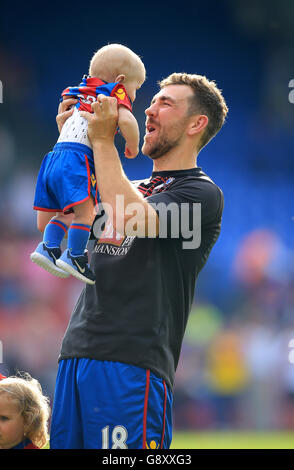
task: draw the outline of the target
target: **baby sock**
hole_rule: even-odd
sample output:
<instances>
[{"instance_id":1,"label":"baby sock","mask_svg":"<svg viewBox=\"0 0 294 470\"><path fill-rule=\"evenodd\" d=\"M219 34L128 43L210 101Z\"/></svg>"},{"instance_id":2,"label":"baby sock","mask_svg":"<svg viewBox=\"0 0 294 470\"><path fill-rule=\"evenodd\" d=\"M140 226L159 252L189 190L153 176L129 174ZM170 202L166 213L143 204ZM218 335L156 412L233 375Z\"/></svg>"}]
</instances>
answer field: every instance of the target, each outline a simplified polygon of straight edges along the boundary
<instances>
[{"instance_id":1,"label":"baby sock","mask_svg":"<svg viewBox=\"0 0 294 470\"><path fill-rule=\"evenodd\" d=\"M43 241L48 248L59 248L68 228L67 227L63 222L56 220L51 220L47 225L44 231L43 240Z\"/></svg>"},{"instance_id":2,"label":"baby sock","mask_svg":"<svg viewBox=\"0 0 294 470\"><path fill-rule=\"evenodd\" d=\"M68 235L68 248L71 255L76 257L83 255L88 242L91 228L91 226L84 224L72 223L69 228Z\"/></svg>"}]
</instances>

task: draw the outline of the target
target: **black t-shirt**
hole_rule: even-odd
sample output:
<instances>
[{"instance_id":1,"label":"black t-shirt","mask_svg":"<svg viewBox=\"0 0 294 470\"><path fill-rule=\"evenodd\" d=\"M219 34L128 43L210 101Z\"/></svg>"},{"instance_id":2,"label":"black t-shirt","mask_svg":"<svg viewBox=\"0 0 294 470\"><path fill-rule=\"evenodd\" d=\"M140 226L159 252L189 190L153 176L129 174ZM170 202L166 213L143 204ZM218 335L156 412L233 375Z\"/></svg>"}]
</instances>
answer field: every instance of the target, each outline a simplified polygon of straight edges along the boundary
<instances>
[{"instance_id":1,"label":"black t-shirt","mask_svg":"<svg viewBox=\"0 0 294 470\"><path fill-rule=\"evenodd\" d=\"M159 216L159 236L151 238L127 237L111 237L112 231L106 222L103 233L96 241L92 255L91 266L96 275L96 284L92 286L87 285L81 294L70 320L62 345L60 359L78 357L123 362L149 369L162 378L172 387L188 317L193 301L197 276L206 262L210 252L220 233L223 204L223 193L199 167L189 170L153 172L151 179L134 183L156 210ZM201 204L201 226L199 227L199 204ZM167 211L162 210L171 203L171 210ZM202 240L199 247L199 235Z\"/></svg>"}]
</instances>

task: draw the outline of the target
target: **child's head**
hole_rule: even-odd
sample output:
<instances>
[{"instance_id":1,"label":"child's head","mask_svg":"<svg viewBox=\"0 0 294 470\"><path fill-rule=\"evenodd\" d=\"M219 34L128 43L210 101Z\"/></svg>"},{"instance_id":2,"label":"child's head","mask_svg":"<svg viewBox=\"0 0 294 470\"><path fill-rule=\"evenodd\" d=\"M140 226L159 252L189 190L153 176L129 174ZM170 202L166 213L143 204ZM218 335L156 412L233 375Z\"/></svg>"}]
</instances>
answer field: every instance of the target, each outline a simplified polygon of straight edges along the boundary
<instances>
[{"instance_id":1,"label":"child's head","mask_svg":"<svg viewBox=\"0 0 294 470\"><path fill-rule=\"evenodd\" d=\"M11 448L22 442L25 438L29 438L37 447L43 447L47 441L48 431L47 427L50 413L49 400L43 395L41 387L39 383L36 379L31 378L29 374L25 374L24 378L18 377L10 377L0 380L0 448Z\"/></svg>"},{"instance_id":2,"label":"child's head","mask_svg":"<svg viewBox=\"0 0 294 470\"><path fill-rule=\"evenodd\" d=\"M146 77L146 73L144 65L140 58L130 49L125 46L118 44L109 44L98 50L93 56L90 63L89 74L92 77L97 77L106 82L119 82L124 85L131 100L134 101L136 94L136 90L140 88L144 82Z\"/></svg>"}]
</instances>

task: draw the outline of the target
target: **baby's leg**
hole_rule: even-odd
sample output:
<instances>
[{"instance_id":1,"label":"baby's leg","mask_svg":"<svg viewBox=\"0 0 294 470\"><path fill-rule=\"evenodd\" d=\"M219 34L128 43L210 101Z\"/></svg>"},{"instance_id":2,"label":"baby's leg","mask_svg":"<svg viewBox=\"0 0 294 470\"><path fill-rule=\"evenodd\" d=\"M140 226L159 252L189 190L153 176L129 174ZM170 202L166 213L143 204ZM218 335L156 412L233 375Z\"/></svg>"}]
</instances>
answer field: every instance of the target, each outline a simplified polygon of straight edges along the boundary
<instances>
[{"instance_id":1,"label":"baby's leg","mask_svg":"<svg viewBox=\"0 0 294 470\"><path fill-rule=\"evenodd\" d=\"M74 206L74 218L68 230L68 249L64 251L63 255L56 262L57 266L80 280L92 285L95 283L96 277L89 267L87 252L85 251L89 238L91 227L95 217L94 203L91 197L83 203Z\"/></svg>"},{"instance_id":2,"label":"baby's leg","mask_svg":"<svg viewBox=\"0 0 294 470\"><path fill-rule=\"evenodd\" d=\"M68 228L71 223L74 217L74 213L66 214L66 215L62 213L57 212L55 216L54 217L53 212L37 211L37 227L40 232L43 233L46 227L50 221L54 219L62 221Z\"/></svg>"},{"instance_id":3,"label":"baby's leg","mask_svg":"<svg viewBox=\"0 0 294 470\"><path fill-rule=\"evenodd\" d=\"M63 222L68 228L72 222L74 218L74 214L73 212L71 213L65 214L61 212L62 213L56 213L56 214L53 218L53 220L57 220Z\"/></svg>"},{"instance_id":4,"label":"baby's leg","mask_svg":"<svg viewBox=\"0 0 294 470\"><path fill-rule=\"evenodd\" d=\"M70 274L56 266L56 262L61 255L61 250L60 246L63 239L67 232L68 227L73 219L74 214L65 215L60 213L52 217L53 213L49 212L38 211L37 221L39 230L43 232L43 240L31 255L31 260L38 265L52 274L61 278L67 278Z\"/></svg>"},{"instance_id":5,"label":"baby's leg","mask_svg":"<svg viewBox=\"0 0 294 470\"><path fill-rule=\"evenodd\" d=\"M49 212L41 211L37 211L37 227L40 232L43 233L47 225L50 221L53 216L53 213L48 211Z\"/></svg>"},{"instance_id":6,"label":"baby's leg","mask_svg":"<svg viewBox=\"0 0 294 470\"><path fill-rule=\"evenodd\" d=\"M75 206L74 207L74 217L68 231L68 247L72 256L79 256L83 255L88 242L89 237L90 233L91 227L95 218L95 212L93 199L89 198L84 202Z\"/></svg>"},{"instance_id":7,"label":"baby's leg","mask_svg":"<svg viewBox=\"0 0 294 470\"><path fill-rule=\"evenodd\" d=\"M44 231L43 240L47 247L52 248L56 248L60 246L64 237L66 237L68 229L74 218L74 214L72 213L68 214L58 213L53 217L51 218L49 222L46 226Z\"/></svg>"},{"instance_id":8,"label":"baby's leg","mask_svg":"<svg viewBox=\"0 0 294 470\"><path fill-rule=\"evenodd\" d=\"M73 222L75 223L86 224L92 226L92 224L95 218L95 206L92 197L91 197L84 202L75 206L74 207L74 218Z\"/></svg>"}]
</instances>

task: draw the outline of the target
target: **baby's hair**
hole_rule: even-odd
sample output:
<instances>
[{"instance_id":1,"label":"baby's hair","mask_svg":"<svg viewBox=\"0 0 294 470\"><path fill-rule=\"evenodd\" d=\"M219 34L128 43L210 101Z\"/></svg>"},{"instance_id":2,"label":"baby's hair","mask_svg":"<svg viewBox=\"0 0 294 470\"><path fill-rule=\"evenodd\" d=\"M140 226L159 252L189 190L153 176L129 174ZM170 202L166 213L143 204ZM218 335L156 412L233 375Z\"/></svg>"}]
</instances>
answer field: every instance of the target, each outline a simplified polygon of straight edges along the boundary
<instances>
[{"instance_id":1,"label":"baby's hair","mask_svg":"<svg viewBox=\"0 0 294 470\"><path fill-rule=\"evenodd\" d=\"M11 376L0 380L0 393L7 393L11 398L17 402L27 430L26 435L36 446L40 448L44 446L48 439L48 422L50 414L49 398L43 395L42 388L38 380L31 377L29 373L25 373L21 376Z\"/></svg>"},{"instance_id":2,"label":"baby's hair","mask_svg":"<svg viewBox=\"0 0 294 470\"><path fill-rule=\"evenodd\" d=\"M117 76L123 73L127 78L140 77L141 82L143 83L146 77L145 67L140 57L127 47L120 44L109 44L104 46L95 52L90 62L89 71L89 75L92 77L97 77L107 82L114 81Z\"/></svg>"}]
</instances>

